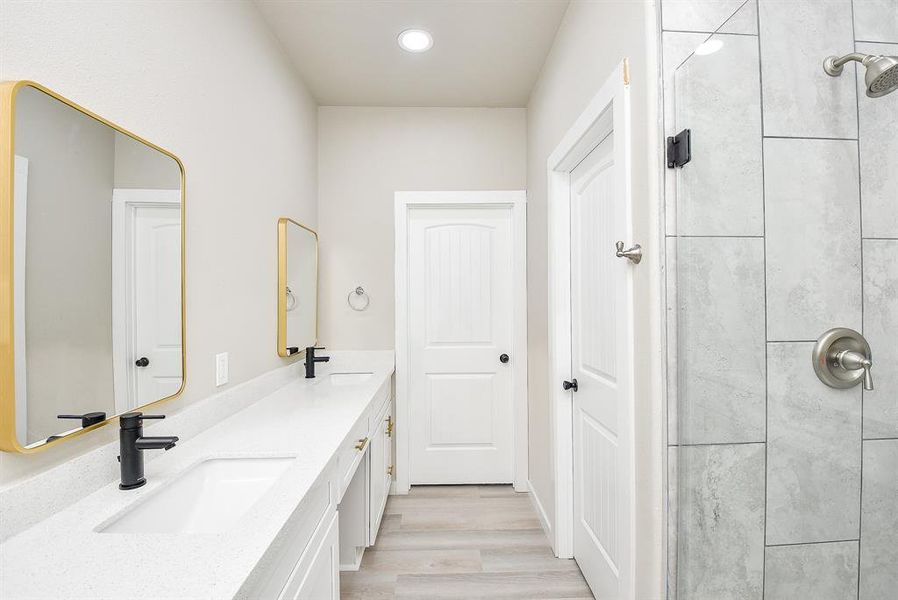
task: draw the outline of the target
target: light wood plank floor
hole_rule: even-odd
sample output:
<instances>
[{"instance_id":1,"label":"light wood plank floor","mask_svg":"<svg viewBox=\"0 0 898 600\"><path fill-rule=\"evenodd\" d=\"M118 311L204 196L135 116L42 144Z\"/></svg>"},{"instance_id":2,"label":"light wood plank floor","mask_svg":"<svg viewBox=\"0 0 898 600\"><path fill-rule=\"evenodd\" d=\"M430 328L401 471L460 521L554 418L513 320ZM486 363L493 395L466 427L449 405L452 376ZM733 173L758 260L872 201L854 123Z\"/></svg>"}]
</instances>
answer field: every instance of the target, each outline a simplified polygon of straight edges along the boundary
<instances>
[{"instance_id":1,"label":"light wood plank floor","mask_svg":"<svg viewBox=\"0 0 898 600\"><path fill-rule=\"evenodd\" d=\"M376 545L366 551L359 572L341 572L341 599L348 600L422 599L432 600L455 599L548 599L593 598L575 562L554 557L527 494L516 494L510 486L415 486L408 496L390 496Z\"/></svg>"}]
</instances>

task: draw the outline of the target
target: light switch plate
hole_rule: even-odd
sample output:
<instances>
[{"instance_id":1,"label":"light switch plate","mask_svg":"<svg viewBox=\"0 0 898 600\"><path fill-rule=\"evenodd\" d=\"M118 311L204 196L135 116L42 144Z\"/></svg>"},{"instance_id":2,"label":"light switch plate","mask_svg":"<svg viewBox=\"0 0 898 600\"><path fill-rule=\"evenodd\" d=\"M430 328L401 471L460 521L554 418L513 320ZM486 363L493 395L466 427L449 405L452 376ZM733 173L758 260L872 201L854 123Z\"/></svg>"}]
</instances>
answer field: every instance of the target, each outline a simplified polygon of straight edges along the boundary
<instances>
[{"instance_id":1,"label":"light switch plate","mask_svg":"<svg viewBox=\"0 0 898 600\"><path fill-rule=\"evenodd\" d=\"M227 384L229 379L229 357L227 352L216 354L215 360L216 370L216 386L221 386Z\"/></svg>"}]
</instances>

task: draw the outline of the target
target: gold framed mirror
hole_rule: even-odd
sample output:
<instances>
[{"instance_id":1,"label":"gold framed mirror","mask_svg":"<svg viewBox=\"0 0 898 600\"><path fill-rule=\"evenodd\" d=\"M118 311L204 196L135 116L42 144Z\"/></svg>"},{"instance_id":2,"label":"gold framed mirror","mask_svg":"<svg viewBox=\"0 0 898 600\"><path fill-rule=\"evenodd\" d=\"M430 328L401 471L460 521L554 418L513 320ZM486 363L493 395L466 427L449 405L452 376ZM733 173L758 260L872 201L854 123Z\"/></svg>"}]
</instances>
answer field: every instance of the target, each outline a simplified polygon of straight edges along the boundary
<instances>
[{"instance_id":1,"label":"gold framed mirror","mask_svg":"<svg viewBox=\"0 0 898 600\"><path fill-rule=\"evenodd\" d=\"M277 348L280 357L304 356L305 348L316 345L318 340L318 236L315 231L296 221L283 217L278 220L278 272L277 285L278 291Z\"/></svg>"},{"instance_id":2,"label":"gold framed mirror","mask_svg":"<svg viewBox=\"0 0 898 600\"><path fill-rule=\"evenodd\" d=\"M39 84L29 81L0 82L0 213L0 450L25 453L35 452L97 428L125 412L146 408L180 396L186 383L185 336L185 177L182 162L173 154L116 125Z\"/></svg>"}]
</instances>

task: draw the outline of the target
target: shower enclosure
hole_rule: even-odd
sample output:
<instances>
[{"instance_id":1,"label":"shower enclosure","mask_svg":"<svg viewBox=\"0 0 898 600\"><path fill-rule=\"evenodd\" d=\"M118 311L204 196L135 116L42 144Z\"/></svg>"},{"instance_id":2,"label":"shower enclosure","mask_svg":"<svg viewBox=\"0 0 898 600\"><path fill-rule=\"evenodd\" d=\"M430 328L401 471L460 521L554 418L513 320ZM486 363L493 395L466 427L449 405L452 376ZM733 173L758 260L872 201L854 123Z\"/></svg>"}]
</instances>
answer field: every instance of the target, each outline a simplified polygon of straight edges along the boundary
<instances>
[{"instance_id":1,"label":"shower enclosure","mask_svg":"<svg viewBox=\"0 0 898 600\"><path fill-rule=\"evenodd\" d=\"M683 166L666 169L666 236L668 312L668 598L686 599L888 600L898 595L898 92L885 93L888 61L847 62L840 77L825 72L824 59L854 53L898 57L898 0L661 0L665 133L671 137L688 128L692 154ZM858 331L869 344L872 380L849 387L830 387L816 374L812 356L817 340L834 327ZM839 369L834 358L822 367ZM878 68L865 82L865 69ZM881 97L868 97L868 86Z\"/></svg>"}]
</instances>

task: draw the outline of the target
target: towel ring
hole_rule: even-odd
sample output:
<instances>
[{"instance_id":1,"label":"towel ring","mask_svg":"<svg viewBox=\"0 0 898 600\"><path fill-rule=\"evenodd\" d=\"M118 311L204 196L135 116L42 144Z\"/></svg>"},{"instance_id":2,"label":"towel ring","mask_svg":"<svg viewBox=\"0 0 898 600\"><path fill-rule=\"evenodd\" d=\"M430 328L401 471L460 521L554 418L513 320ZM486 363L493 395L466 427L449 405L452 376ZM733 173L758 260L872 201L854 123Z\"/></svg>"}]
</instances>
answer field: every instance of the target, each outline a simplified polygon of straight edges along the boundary
<instances>
[{"instance_id":1,"label":"towel ring","mask_svg":"<svg viewBox=\"0 0 898 600\"><path fill-rule=\"evenodd\" d=\"M347 297L347 301L349 305L353 310L361 312L367 309L370 303L370 297L365 291L362 286L357 286L354 290L350 291ZM363 305L359 299L359 298L364 296Z\"/></svg>"},{"instance_id":2,"label":"towel ring","mask_svg":"<svg viewBox=\"0 0 898 600\"><path fill-rule=\"evenodd\" d=\"M291 290L289 286L285 286L286 290L286 312L292 311L296 308L297 304L297 300L295 296Z\"/></svg>"}]
</instances>

